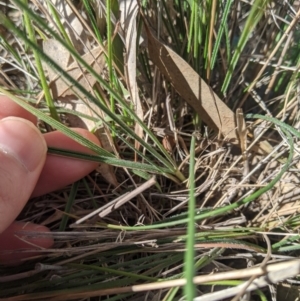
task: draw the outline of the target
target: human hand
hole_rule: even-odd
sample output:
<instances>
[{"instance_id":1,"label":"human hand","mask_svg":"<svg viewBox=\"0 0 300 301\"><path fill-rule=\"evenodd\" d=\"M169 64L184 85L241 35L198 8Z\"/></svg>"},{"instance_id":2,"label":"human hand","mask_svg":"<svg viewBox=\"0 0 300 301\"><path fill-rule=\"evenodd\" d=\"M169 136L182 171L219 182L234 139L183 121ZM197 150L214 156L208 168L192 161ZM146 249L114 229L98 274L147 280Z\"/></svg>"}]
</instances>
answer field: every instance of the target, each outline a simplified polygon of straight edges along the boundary
<instances>
[{"instance_id":1,"label":"human hand","mask_svg":"<svg viewBox=\"0 0 300 301\"><path fill-rule=\"evenodd\" d=\"M94 170L97 166L97 162L83 161L71 158L60 157L47 154L47 146L48 146L92 154L92 152L65 135L58 131L49 133L42 135L36 127L36 118L28 112L5 96L0 96L0 263L5 264L15 264L27 257L38 254L38 252L22 253L7 253L7 250L12 251L19 249L42 249L51 247L54 244L52 238L32 238L24 240L14 233L21 230L46 232L44 231L51 231L46 227L30 223L16 222L14 221L25 205L29 198L39 196L61 188L78 180ZM73 129L86 138L99 145L98 139L92 134L85 129Z\"/></svg>"}]
</instances>

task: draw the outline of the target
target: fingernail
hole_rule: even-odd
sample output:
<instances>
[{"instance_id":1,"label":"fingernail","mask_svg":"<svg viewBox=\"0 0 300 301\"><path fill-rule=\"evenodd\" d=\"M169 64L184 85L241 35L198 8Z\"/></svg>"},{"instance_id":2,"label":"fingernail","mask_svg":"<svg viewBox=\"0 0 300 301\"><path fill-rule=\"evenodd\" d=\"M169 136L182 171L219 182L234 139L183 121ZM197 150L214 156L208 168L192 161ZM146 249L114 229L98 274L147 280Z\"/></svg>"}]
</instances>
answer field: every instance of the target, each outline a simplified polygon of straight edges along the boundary
<instances>
[{"instance_id":1,"label":"fingernail","mask_svg":"<svg viewBox=\"0 0 300 301\"><path fill-rule=\"evenodd\" d=\"M17 160L29 171L34 171L44 157L47 151L47 146L45 141L42 135L36 127L30 122L24 119L16 117L10 117L0 120L0 151L14 157Z\"/></svg>"}]
</instances>

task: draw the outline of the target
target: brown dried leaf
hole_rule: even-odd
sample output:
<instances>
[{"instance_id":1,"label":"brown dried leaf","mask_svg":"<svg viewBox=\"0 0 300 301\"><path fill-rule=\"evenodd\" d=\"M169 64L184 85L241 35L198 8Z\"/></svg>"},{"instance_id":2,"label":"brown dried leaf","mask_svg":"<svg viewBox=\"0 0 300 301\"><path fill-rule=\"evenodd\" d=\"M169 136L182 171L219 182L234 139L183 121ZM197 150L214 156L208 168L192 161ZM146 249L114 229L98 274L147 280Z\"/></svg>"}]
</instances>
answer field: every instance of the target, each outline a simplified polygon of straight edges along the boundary
<instances>
[{"instance_id":1,"label":"brown dried leaf","mask_svg":"<svg viewBox=\"0 0 300 301\"><path fill-rule=\"evenodd\" d=\"M159 68L160 72L164 74L172 84L176 90L181 96L199 115L206 124L213 129L221 132L223 136L230 140L233 144L238 142L235 127L235 121L234 114L227 106L212 90L191 67L188 63L184 60L170 48L156 39L146 24L145 25L148 41L148 48L150 57L154 64Z\"/></svg>"},{"instance_id":2,"label":"brown dried leaf","mask_svg":"<svg viewBox=\"0 0 300 301\"><path fill-rule=\"evenodd\" d=\"M88 91L92 88L96 81L94 77L82 67L80 68L77 62L73 62L70 66L68 66L70 58L69 52L57 41L52 39L43 42L43 49L46 54L62 67ZM47 67L48 75L51 82L50 85L54 98L64 97L70 95L74 95L74 92L71 88L70 84L66 82L49 67ZM104 67L105 63L103 52L101 47L97 47L81 57L98 73L100 73ZM82 97L82 94L77 90L78 95Z\"/></svg>"},{"instance_id":3,"label":"brown dried leaf","mask_svg":"<svg viewBox=\"0 0 300 301\"><path fill-rule=\"evenodd\" d=\"M43 50L45 54L49 56L52 60L58 64L61 68L66 69L70 62L71 57L67 49L58 41L54 39L50 39L43 41ZM49 80L53 80L57 78L57 74L55 70L54 70L46 64L44 64L44 66L48 73Z\"/></svg>"}]
</instances>

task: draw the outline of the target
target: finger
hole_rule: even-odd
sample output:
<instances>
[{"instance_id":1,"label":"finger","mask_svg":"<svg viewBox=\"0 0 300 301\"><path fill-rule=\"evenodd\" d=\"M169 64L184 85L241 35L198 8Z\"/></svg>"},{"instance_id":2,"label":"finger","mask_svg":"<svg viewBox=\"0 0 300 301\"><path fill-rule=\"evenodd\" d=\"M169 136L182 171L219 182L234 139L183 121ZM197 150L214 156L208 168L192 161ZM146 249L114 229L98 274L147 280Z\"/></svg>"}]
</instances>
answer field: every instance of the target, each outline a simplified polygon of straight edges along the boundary
<instances>
[{"instance_id":1,"label":"finger","mask_svg":"<svg viewBox=\"0 0 300 301\"><path fill-rule=\"evenodd\" d=\"M80 179L97 168L98 164L97 162L88 161L65 157L61 157L49 154L48 155L44 167L31 197L39 196L62 188ZM48 146L58 148L93 154L93 152L60 132L57 131L43 134ZM96 136L86 130L77 128L74 131L98 145L100 145L99 141Z\"/></svg>"},{"instance_id":2,"label":"finger","mask_svg":"<svg viewBox=\"0 0 300 301\"><path fill-rule=\"evenodd\" d=\"M47 148L44 138L36 127L29 121L15 117L8 117L0 121L0 234L10 225L20 212L29 198L35 186L45 161Z\"/></svg>"},{"instance_id":3,"label":"finger","mask_svg":"<svg viewBox=\"0 0 300 301\"><path fill-rule=\"evenodd\" d=\"M23 118L28 120L35 124L37 124L37 118L33 115L17 104L9 98L5 96L0 96L0 119L7 117L13 116Z\"/></svg>"},{"instance_id":4,"label":"finger","mask_svg":"<svg viewBox=\"0 0 300 301\"><path fill-rule=\"evenodd\" d=\"M52 237L43 237L37 235L30 237L30 232L43 233L48 233L51 231L46 227L42 226L31 223L17 222L13 222L4 232L0 234L0 263L7 265L16 265L21 263L24 259L41 254L44 254L40 250L46 249L51 247L54 243ZM31 252L20 252L20 250L26 250L27 248ZM27 231L28 235L25 235Z\"/></svg>"}]
</instances>

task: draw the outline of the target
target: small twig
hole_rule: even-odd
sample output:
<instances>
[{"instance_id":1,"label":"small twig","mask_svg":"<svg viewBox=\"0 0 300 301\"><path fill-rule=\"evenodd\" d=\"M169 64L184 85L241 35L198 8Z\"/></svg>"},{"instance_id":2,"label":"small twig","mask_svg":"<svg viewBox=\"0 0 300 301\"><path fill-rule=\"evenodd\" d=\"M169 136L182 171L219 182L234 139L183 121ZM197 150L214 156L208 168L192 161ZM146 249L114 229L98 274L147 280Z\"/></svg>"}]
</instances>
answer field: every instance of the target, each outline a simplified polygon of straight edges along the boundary
<instances>
[{"instance_id":1,"label":"small twig","mask_svg":"<svg viewBox=\"0 0 300 301\"><path fill-rule=\"evenodd\" d=\"M112 201L98 209L92 212L80 219L75 222L71 227L75 225L81 224L81 223L94 216L99 213L99 217L103 217L110 213L114 210L118 208L130 200L134 197L150 187L156 183L156 179L155 176L151 178L146 182L131 192L128 192Z\"/></svg>"},{"instance_id":2,"label":"small twig","mask_svg":"<svg viewBox=\"0 0 300 301\"><path fill-rule=\"evenodd\" d=\"M103 218L104 217L127 202L144 191L145 190L149 188L156 183L156 177L154 176L131 192L123 196L123 199L121 199L117 202L114 204L110 206L102 212L99 213L99 217Z\"/></svg>"},{"instance_id":3,"label":"small twig","mask_svg":"<svg viewBox=\"0 0 300 301\"><path fill-rule=\"evenodd\" d=\"M125 196L128 195L128 192L121 196L120 196L106 204L100 208L97 209L80 219L75 222L75 223L69 226L72 227L74 225L78 225L90 218L91 218L102 211L103 211L109 207L110 206L112 206L119 201Z\"/></svg>"}]
</instances>

